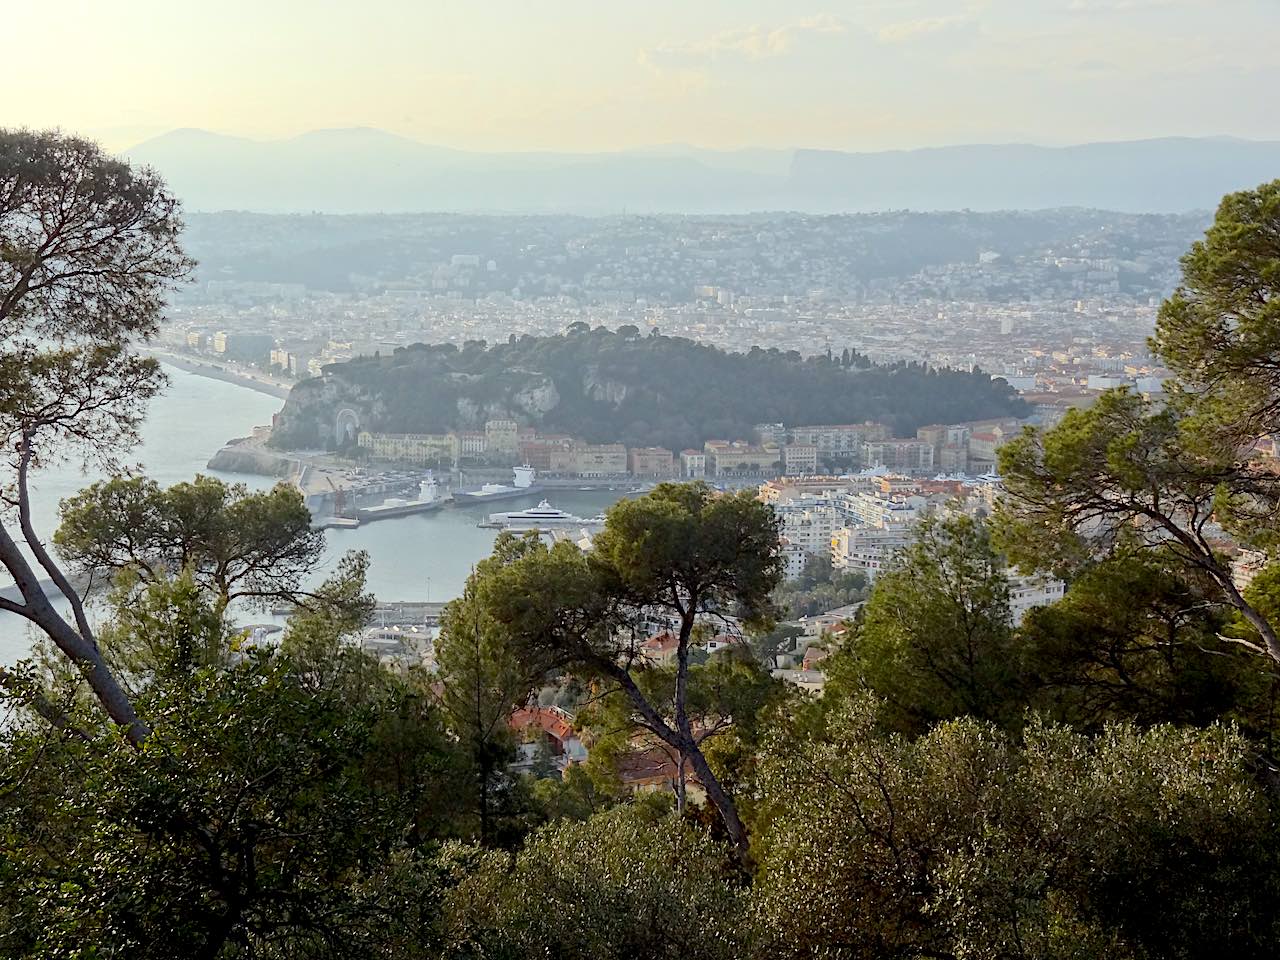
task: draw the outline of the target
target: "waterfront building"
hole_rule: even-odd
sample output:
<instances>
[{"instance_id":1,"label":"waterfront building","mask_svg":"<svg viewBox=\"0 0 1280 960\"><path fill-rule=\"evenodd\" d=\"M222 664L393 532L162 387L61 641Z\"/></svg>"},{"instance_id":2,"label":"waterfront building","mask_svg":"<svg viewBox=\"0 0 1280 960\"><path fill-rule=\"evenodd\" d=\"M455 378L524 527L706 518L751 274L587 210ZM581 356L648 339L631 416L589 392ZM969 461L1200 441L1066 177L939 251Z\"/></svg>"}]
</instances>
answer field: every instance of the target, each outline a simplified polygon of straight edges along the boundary
<instances>
[{"instance_id":1,"label":"waterfront building","mask_svg":"<svg viewBox=\"0 0 1280 960\"><path fill-rule=\"evenodd\" d=\"M627 473L627 448L622 443L613 444L592 444L578 445L574 449L575 472L582 477L605 477L623 475Z\"/></svg>"},{"instance_id":2,"label":"waterfront building","mask_svg":"<svg viewBox=\"0 0 1280 960\"><path fill-rule=\"evenodd\" d=\"M868 421L860 424L815 425L795 426L788 430L789 443L800 445L812 445L816 447L819 459L844 462L854 465L861 464L862 446L866 442L887 439L892 435L888 425Z\"/></svg>"},{"instance_id":3,"label":"waterfront building","mask_svg":"<svg viewBox=\"0 0 1280 960\"><path fill-rule=\"evenodd\" d=\"M934 447L932 443L916 438L892 438L883 440L867 441L862 444L862 463L867 466L882 466L889 469L912 473L922 473L934 470Z\"/></svg>"},{"instance_id":4,"label":"waterfront building","mask_svg":"<svg viewBox=\"0 0 1280 960\"><path fill-rule=\"evenodd\" d=\"M781 465L781 449L774 447L759 447L738 441L708 441L704 446L707 474L720 477L736 474L756 474L777 473Z\"/></svg>"},{"instance_id":5,"label":"waterfront building","mask_svg":"<svg viewBox=\"0 0 1280 960\"><path fill-rule=\"evenodd\" d=\"M783 472L788 476L805 476L817 473L818 449L815 444L788 443L783 448Z\"/></svg>"},{"instance_id":6,"label":"waterfront building","mask_svg":"<svg viewBox=\"0 0 1280 960\"><path fill-rule=\"evenodd\" d=\"M397 434L362 431L358 434L357 441L374 459L425 466L456 463L460 453L458 434Z\"/></svg>"},{"instance_id":7,"label":"waterfront building","mask_svg":"<svg viewBox=\"0 0 1280 960\"><path fill-rule=\"evenodd\" d=\"M671 477L673 473L673 452L667 449L658 447L648 447L646 448L631 448L628 452L628 463L629 471L632 475L640 477L667 478Z\"/></svg>"},{"instance_id":8,"label":"waterfront building","mask_svg":"<svg viewBox=\"0 0 1280 960\"><path fill-rule=\"evenodd\" d=\"M522 435L519 440L517 450L517 458L521 463L530 465L541 475L564 475L577 473L577 465L572 438L565 435L552 435L540 437Z\"/></svg>"},{"instance_id":9,"label":"waterfront building","mask_svg":"<svg viewBox=\"0 0 1280 960\"><path fill-rule=\"evenodd\" d=\"M687 479L700 479L706 476L706 457L704 452L693 449L684 449L680 454L681 476Z\"/></svg>"},{"instance_id":10,"label":"waterfront building","mask_svg":"<svg viewBox=\"0 0 1280 960\"><path fill-rule=\"evenodd\" d=\"M509 419L494 419L486 421L484 428L486 443L486 452L492 458L514 458L518 451L518 436L519 430L517 421Z\"/></svg>"},{"instance_id":11,"label":"waterfront building","mask_svg":"<svg viewBox=\"0 0 1280 960\"><path fill-rule=\"evenodd\" d=\"M486 435L483 431L462 431L457 434L459 453L461 457L474 459L484 457L487 448Z\"/></svg>"}]
</instances>

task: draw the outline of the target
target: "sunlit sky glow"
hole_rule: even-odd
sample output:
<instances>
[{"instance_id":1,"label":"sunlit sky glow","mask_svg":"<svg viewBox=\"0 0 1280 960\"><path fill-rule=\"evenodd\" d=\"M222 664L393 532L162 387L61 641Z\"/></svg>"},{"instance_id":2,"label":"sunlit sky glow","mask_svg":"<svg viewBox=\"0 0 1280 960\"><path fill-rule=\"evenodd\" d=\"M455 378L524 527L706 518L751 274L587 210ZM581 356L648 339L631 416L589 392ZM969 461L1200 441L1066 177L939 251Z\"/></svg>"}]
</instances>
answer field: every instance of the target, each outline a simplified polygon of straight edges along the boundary
<instances>
[{"instance_id":1,"label":"sunlit sky glow","mask_svg":"<svg viewBox=\"0 0 1280 960\"><path fill-rule=\"evenodd\" d=\"M6 35L0 125L54 126L94 135L116 150L178 126L275 139L325 127L372 126L440 145L487 150L610 150L679 142L714 148L804 146L867 150L958 143L1023 141L1049 144L1173 135L1280 139L1280 3L1275 0L867 0L808 4L794 0L343 0L177 0L65 0L56 4L0 0L0 25Z\"/></svg>"}]
</instances>

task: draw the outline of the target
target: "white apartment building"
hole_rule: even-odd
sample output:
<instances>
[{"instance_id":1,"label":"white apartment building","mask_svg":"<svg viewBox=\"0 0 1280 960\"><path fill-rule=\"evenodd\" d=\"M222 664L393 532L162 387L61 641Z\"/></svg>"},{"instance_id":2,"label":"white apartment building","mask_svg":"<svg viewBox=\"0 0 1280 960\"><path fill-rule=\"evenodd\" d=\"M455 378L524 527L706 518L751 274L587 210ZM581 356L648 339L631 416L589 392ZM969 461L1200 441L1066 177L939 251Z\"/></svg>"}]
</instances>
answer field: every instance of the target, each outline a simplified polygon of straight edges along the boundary
<instances>
[{"instance_id":1,"label":"white apartment building","mask_svg":"<svg viewBox=\"0 0 1280 960\"><path fill-rule=\"evenodd\" d=\"M793 543L785 537L780 537L780 555L783 561L784 580L797 580L802 574L810 555L803 547Z\"/></svg>"},{"instance_id":2,"label":"white apartment building","mask_svg":"<svg viewBox=\"0 0 1280 960\"><path fill-rule=\"evenodd\" d=\"M834 532L842 523L834 507L828 504L806 504L793 502L774 508L780 522L780 535L811 555L820 556L828 554Z\"/></svg>"},{"instance_id":3,"label":"white apartment building","mask_svg":"<svg viewBox=\"0 0 1280 960\"><path fill-rule=\"evenodd\" d=\"M890 436L890 429L887 425L871 422L860 424L795 426L788 429L790 443L816 446L819 457L859 460L863 442L884 440Z\"/></svg>"},{"instance_id":4,"label":"white apartment building","mask_svg":"<svg viewBox=\"0 0 1280 960\"><path fill-rule=\"evenodd\" d=\"M904 525L913 522L929 505L928 498L918 495L885 495L877 490L842 495L836 502L836 507L842 518L849 524L876 527Z\"/></svg>"},{"instance_id":5,"label":"white apartment building","mask_svg":"<svg viewBox=\"0 0 1280 960\"><path fill-rule=\"evenodd\" d=\"M1020 625L1027 612L1034 607L1049 605L1061 599L1065 593L1065 583L1055 578L1041 575L1021 575L1010 568L1006 573L1010 586L1009 595L1010 619L1015 626Z\"/></svg>"},{"instance_id":6,"label":"white apartment building","mask_svg":"<svg viewBox=\"0 0 1280 960\"><path fill-rule=\"evenodd\" d=\"M910 526L905 523L882 527L857 526L837 528L831 539L831 557L833 566L840 570L860 570L872 579L891 562L893 555L910 541Z\"/></svg>"}]
</instances>

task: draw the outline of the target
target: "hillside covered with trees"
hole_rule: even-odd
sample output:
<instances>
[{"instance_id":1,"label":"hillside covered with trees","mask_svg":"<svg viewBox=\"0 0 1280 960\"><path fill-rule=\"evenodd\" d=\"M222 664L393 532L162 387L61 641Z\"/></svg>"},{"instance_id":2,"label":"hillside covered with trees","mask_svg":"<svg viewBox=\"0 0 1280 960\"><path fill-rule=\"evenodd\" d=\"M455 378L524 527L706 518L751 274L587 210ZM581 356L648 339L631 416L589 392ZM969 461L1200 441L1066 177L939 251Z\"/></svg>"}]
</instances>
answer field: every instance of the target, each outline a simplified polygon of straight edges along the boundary
<instances>
[{"instance_id":1,"label":"hillside covered with trees","mask_svg":"<svg viewBox=\"0 0 1280 960\"><path fill-rule=\"evenodd\" d=\"M138 444L138 427L163 373L130 349L154 336L164 294L188 273L176 209L163 184L71 136L0 131L0 556L15 585L0 609L30 625L34 656L0 670L0 956L41 960L1012 960L1261 960L1278 955L1280 871L1280 474L1260 451L1280 407L1280 180L1225 199L1210 230L1183 261L1184 283L1162 307L1153 347L1174 375L1160 408L1120 388L1044 433L1028 432L1000 451L1005 491L990 519L953 511L922 518L824 660L821 694L787 682L767 668L784 578L776 517L750 490L727 495L701 483L668 483L612 507L591 548L504 533L443 612L433 657L390 667L360 644L374 611L361 552L330 565L296 488L254 491L207 477L165 488L139 477L117 476L62 501L62 528L46 540L31 521L41 468L70 456L111 464ZM1009 565L1052 570L1069 581L1065 597L1014 619ZM274 641L257 640L238 615L286 603L295 611ZM906 375L782 357L788 365L851 381ZM543 344L630 344L636 335L577 330ZM1259 569L1244 585L1226 554L1245 547ZM111 582L90 606L73 581ZM806 570L807 587L861 590ZM354 364L373 380L381 361Z\"/></svg>"},{"instance_id":2,"label":"hillside covered with trees","mask_svg":"<svg viewBox=\"0 0 1280 960\"><path fill-rule=\"evenodd\" d=\"M741 354L658 333L643 335L632 325L614 331L577 322L562 335L540 338L526 335L495 346L472 340L459 349L455 344L416 345L327 367L323 376L294 386L272 438L276 446L293 448L332 444L334 418L344 407L356 411L363 428L384 432L428 433L482 428L485 419L509 417L551 433L563 433L591 442L621 442L630 446L697 447L710 439L749 439L754 423L829 424L879 420L890 424L898 435L912 435L919 425L1023 414L1027 409L1011 388L983 373L928 369L918 364L875 366L855 354L804 358L799 353L753 348Z\"/></svg>"}]
</instances>

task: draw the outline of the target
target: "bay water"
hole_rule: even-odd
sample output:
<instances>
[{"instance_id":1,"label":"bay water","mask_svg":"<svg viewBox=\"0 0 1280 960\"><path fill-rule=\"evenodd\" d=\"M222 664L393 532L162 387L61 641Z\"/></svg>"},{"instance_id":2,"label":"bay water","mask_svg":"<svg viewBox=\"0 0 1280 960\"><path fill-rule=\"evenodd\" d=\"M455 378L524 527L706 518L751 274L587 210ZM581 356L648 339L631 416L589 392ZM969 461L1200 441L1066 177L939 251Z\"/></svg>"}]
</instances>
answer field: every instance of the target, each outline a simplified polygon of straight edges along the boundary
<instances>
[{"instance_id":1,"label":"bay water","mask_svg":"<svg viewBox=\"0 0 1280 960\"><path fill-rule=\"evenodd\" d=\"M458 595L474 564L490 553L497 531L476 526L494 510L516 510L536 504L540 494L493 504L450 505L431 513L385 520L348 530L327 530L327 551L316 581L332 570L347 550L366 550L370 557L369 587L381 601L446 600ZM206 469L207 460L230 438L248 436L254 426L269 423L284 401L243 387L166 367L170 382L165 394L153 401L142 432L143 442L123 458L163 485L189 480L200 472L256 489L269 488L276 481L264 476L221 473ZM33 484L33 518L38 532L47 542L56 528L59 502L101 477L66 465L40 473ZM0 613L0 664L12 664L29 653L32 639L26 622L12 615ZM620 494L606 491L559 491L548 495L554 506L581 516L595 516L615 501ZM0 572L0 587L9 584L6 575Z\"/></svg>"}]
</instances>

